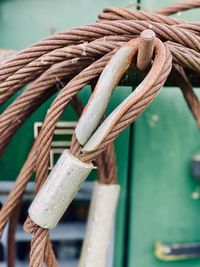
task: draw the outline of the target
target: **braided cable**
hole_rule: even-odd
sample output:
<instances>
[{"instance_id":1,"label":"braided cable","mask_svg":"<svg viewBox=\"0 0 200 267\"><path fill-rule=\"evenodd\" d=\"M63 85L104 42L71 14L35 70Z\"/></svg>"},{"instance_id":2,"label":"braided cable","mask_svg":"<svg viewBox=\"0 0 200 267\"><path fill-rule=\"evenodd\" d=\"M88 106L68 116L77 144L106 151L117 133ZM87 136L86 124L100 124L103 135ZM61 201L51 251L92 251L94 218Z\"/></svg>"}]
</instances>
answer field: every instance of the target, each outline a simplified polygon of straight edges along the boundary
<instances>
[{"instance_id":1,"label":"braided cable","mask_svg":"<svg viewBox=\"0 0 200 267\"><path fill-rule=\"evenodd\" d=\"M184 11L195 8L199 8L200 6L200 0L187 0L177 3L175 3L163 8L161 8L158 10L156 10L156 13L161 15L165 15L168 16L174 14L178 12Z\"/></svg>"},{"instance_id":2,"label":"braided cable","mask_svg":"<svg viewBox=\"0 0 200 267\"><path fill-rule=\"evenodd\" d=\"M29 81L36 80L7 108L0 116L0 131L1 135L0 146L0 153L2 153L16 131L29 115L55 92L59 91L46 116L40 133L26 161L6 202L0 211L0 234L2 234L5 225L13 214L15 207L19 204L27 183L34 172L36 172L36 190L37 192L47 177L48 170L49 154L56 123L70 101L80 116L83 108L80 101L76 95L85 85L94 83L114 53L126 42L132 39L136 42L136 38L144 29L152 29L160 40L155 49L153 64L147 76L139 86L142 87L142 93L131 96L126 103L122 103L122 108L117 116L113 121L108 131L95 151L85 153L74 134L70 150L72 154L84 162L90 162L95 160L99 170L99 180L103 183L115 183L116 177L116 168L114 152L112 143L121 132L137 118L154 99L164 84L171 70L173 57L174 68L172 74L177 73L176 82L180 87L187 103L199 126L200 124L200 103L192 88L183 68L190 69L196 73L200 73L200 23L189 23L185 21L163 16L200 6L200 1L193 0L171 5L154 13L141 12L123 8L107 8L99 16L100 21L94 24L88 25L58 33L39 42L19 52L12 54L12 58L1 61L0 70L0 103L3 103L21 87ZM29 217L24 226L26 231L32 234L30 258L30 267L43 267L44 260L47 266L58 267L48 231L36 225ZM158 51L162 51L159 58ZM60 90L56 87L60 83Z\"/></svg>"},{"instance_id":3,"label":"braided cable","mask_svg":"<svg viewBox=\"0 0 200 267\"><path fill-rule=\"evenodd\" d=\"M159 23L163 23L169 25L174 25L182 23L184 23L184 20L181 20L164 16L154 13L153 13L142 11L139 12L128 8L120 8L113 7L109 8L105 8L102 13L98 16L99 20L101 21L108 20L106 21L122 20L126 19L127 20L149 21L151 21Z\"/></svg>"},{"instance_id":4,"label":"braided cable","mask_svg":"<svg viewBox=\"0 0 200 267\"><path fill-rule=\"evenodd\" d=\"M79 45L79 56L85 56L85 42L89 42L97 38L101 38L114 35L128 35L132 37L139 34L146 29L152 29L161 39L166 40L174 41L197 51L200 51L200 37L195 35L187 29L170 25L158 23L153 21L149 22L143 21L121 20L115 21L105 21L77 28L61 33L59 33L42 41L38 44L36 44L18 53L15 58L4 62L0 67L0 103L5 102L14 92L28 81L40 74L42 69L46 68L46 61L48 66L50 61L41 59L37 65L30 68L28 64L40 57L58 48L68 45L77 43L71 43L70 40L75 38L81 40L84 44ZM95 49L102 51L102 46L105 43L102 38L100 47ZM47 42L57 44L52 50L52 46L48 46ZM60 41L62 45L57 47L58 41ZM41 42L42 47L38 46ZM28 54L35 55L35 57L31 56ZM88 44L87 49L91 46ZM45 49L42 48L44 44ZM38 50L42 53L37 52ZM27 65L24 69L23 67Z\"/></svg>"}]
</instances>

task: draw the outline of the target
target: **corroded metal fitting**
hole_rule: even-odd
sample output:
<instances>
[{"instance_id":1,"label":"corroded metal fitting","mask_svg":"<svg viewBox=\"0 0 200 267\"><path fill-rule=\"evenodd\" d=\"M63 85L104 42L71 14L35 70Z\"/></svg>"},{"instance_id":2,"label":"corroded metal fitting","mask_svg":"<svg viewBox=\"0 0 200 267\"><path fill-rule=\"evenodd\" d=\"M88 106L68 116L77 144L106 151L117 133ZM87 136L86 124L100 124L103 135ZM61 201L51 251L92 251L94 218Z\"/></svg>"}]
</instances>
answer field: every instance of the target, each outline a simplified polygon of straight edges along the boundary
<instances>
[{"instance_id":1,"label":"corroded metal fitting","mask_svg":"<svg viewBox=\"0 0 200 267\"><path fill-rule=\"evenodd\" d=\"M130 65L136 52L137 52L139 39L135 39L137 40L132 40L123 45L112 57L105 67L100 76L91 98L90 98L88 103L81 116L77 125L76 130L75 128L76 137L80 144L83 145L88 141L96 129L99 124L106 109L113 91L119 82L123 75Z\"/></svg>"},{"instance_id":2,"label":"corroded metal fitting","mask_svg":"<svg viewBox=\"0 0 200 267\"><path fill-rule=\"evenodd\" d=\"M137 68L142 71L146 70L150 64L151 60L152 60L155 44L156 35L155 35L154 31L148 29L143 31L142 31L140 35L140 41L138 49L137 62Z\"/></svg>"},{"instance_id":3,"label":"corroded metal fitting","mask_svg":"<svg viewBox=\"0 0 200 267\"><path fill-rule=\"evenodd\" d=\"M115 213L118 201L119 194L120 190L120 186L115 184L111 184L107 185L96 182L93 193L92 198L87 226L83 247L80 260L78 267L105 267L106 263L110 244L111 244L112 233L114 225L115 219Z\"/></svg>"},{"instance_id":4,"label":"corroded metal fitting","mask_svg":"<svg viewBox=\"0 0 200 267\"><path fill-rule=\"evenodd\" d=\"M81 161L72 155L68 150L64 150L64 151L43 185L36 196L29 209L29 216L35 223L43 228L51 229L55 227L58 222L73 199L83 183L91 171L94 167L93 164L87 164Z\"/></svg>"}]
</instances>

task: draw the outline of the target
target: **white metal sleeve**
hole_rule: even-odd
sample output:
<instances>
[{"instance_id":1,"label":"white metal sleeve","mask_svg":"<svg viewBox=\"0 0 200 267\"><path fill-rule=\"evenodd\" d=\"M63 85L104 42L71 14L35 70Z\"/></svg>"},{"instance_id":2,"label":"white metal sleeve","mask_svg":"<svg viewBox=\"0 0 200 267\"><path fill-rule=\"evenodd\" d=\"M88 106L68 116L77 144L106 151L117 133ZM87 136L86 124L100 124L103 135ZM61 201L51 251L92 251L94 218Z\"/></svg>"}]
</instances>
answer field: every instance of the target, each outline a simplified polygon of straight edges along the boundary
<instances>
[{"instance_id":1,"label":"white metal sleeve","mask_svg":"<svg viewBox=\"0 0 200 267\"><path fill-rule=\"evenodd\" d=\"M112 236L112 232L115 220L115 213L118 201L120 186L112 184L113 185L107 185L96 183L95 184L90 209L85 238L82 250L81 256L78 267L106 267L107 255L109 249L110 243Z\"/></svg>"},{"instance_id":2,"label":"white metal sleeve","mask_svg":"<svg viewBox=\"0 0 200 267\"><path fill-rule=\"evenodd\" d=\"M49 175L47 179L39 191L29 209L29 215L32 220L38 225L44 228L50 229L54 228L73 199L83 183L93 168L94 166L91 164L87 164L82 162L71 154L68 150L65 150L60 157L58 161Z\"/></svg>"}]
</instances>

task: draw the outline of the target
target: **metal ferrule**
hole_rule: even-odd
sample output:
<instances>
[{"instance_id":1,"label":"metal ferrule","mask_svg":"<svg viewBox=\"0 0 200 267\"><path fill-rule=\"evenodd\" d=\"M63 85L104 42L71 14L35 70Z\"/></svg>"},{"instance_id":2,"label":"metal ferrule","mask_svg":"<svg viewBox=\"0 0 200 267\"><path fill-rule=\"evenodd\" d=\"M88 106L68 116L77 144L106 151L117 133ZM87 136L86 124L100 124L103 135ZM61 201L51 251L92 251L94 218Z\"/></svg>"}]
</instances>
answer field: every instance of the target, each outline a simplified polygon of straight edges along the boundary
<instances>
[{"instance_id":1,"label":"metal ferrule","mask_svg":"<svg viewBox=\"0 0 200 267\"><path fill-rule=\"evenodd\" d=\"M106 267L108 255L109 247L111 245L112 235L115 219L115 213L118 201L118 198L120 190L120 186L112 184L110 185L100 184L96 181L93 193L92 198L87 226L86 233L82 250L81 256L78 267Z\"/></svg>"},{"instance_id":2,"label":"metal ferrule","mask_svg":"<svg viewBox=\"0 0 200 267\"><path fill-rule=\"evenodd\" d=\"M47 228L50 229L54 228L81 187L82 184L85 180L91 171L95 167L91 164L84 163L69 153L71 152L65 149L45 182L39 191L31 205L29 209L29 216L35 223L43 228Z\"/></svg>"}]
</instances>

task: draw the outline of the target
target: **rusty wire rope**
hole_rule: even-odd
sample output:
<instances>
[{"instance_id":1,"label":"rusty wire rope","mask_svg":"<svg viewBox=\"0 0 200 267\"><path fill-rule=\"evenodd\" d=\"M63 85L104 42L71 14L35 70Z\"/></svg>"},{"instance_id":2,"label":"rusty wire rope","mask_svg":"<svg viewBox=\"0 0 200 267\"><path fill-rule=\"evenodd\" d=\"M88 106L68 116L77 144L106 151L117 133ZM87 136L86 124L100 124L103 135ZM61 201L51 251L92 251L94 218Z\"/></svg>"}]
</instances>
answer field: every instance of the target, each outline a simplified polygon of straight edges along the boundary
<instances>
[{"instance_id":1,"label":"rusty wire rope","mask_svg":"<svg viewBox=\"0 0 200 267\"><path fill-rule=\"evenodd\" d=\"M116 166L113 147L112 143L121 132L136 119L153 100L161 89L171 72L171 77L180 88L189 107L200 128L200 103L186 74L187 69L200 74L200 23L190 23L184 20L167 17L177 12L200 7L200 1L190 0L172 5L153 12L136 11L128 8L106 8L99 16L97 23L84 26L58 33L35 44L19 52L9 53L12 57L0 63L0 103L3 103L23 86L32 81L24 91L6 108L0 116L0 154L3 154L4 150L17 130L28 117L35 110L52 95L57 92L56 96L46 115L41 131L35 142L23 167L16 180L14 187L0 211L0 234L1 236L6 224L14 215L13 211L18 207L27 184L34 172L36 176L36 193L47 178L48 172L49 153L56 124L65 109L70 102L81 117L82 107L80 101L75 95L85 86L96 82L99 76L118 49L129 42L132 47L134 56L130 68L137 69L137 57L140 41L138 37L144 30L149 29L155 32L157 38L150 68L144 71L145 78L139 86L141 92L137 93L129 98L113 121L108 131L94 151L84 151L75 134L73 136L70 150L73 155L85 163L96 161L99 170L100 182L105 183L116 183ZM48 231L35 224L29 217L25 224L25 230L32 234L30 261L30 267L42 267L45 260L47 266L57 266ZM11 230L10 240L13 244L13 232L15 232L15 221ZM12 259L9 267L11 267L13 263Z\"/></svg>"}]
</instances>

